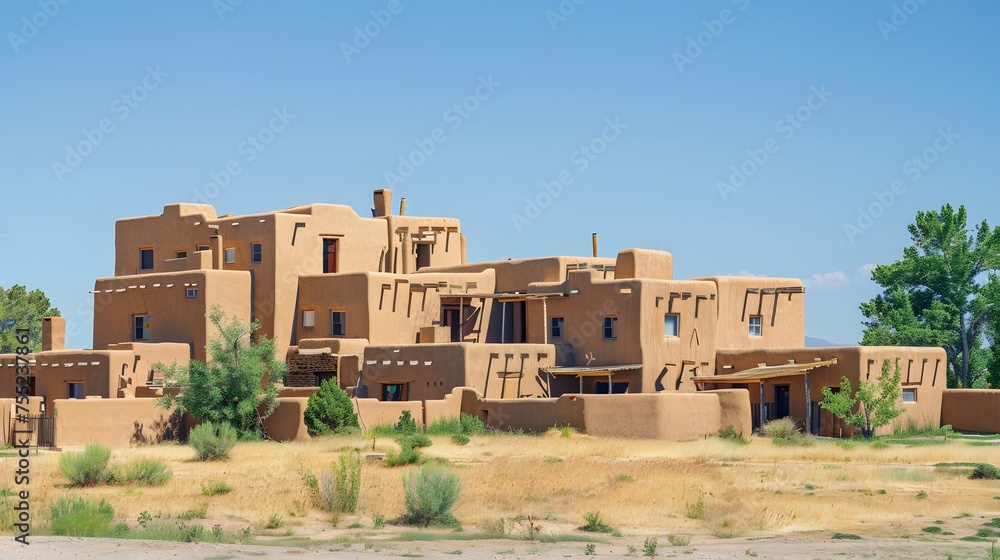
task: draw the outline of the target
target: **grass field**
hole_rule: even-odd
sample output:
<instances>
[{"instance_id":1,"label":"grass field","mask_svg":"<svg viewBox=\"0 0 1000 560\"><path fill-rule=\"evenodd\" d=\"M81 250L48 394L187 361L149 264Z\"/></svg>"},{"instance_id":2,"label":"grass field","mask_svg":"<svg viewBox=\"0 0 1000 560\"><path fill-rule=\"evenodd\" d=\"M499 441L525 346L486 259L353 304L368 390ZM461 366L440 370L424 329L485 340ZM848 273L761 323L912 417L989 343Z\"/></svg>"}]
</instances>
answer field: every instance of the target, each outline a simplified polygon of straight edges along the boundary
<instances>
[{"instance_id":1,"label":"grass field","mask_svg":"<svg viewBox=\"0 0 1000 560\"><path fill-rule=\"evenodd\" d=\"M776 446L767 438L753 438L747 446L715 438L688 442L667 442L603 439L554 431L542 436L493 435L475 436L464 446L454 445L448 436L432 437L433 445L422 450L424 456L458 473L463 488L454 513L464 527L461 540L496 535L570 540L587 535L578 531L588 512L599 512L603 522L627 537L649 535L710 538L845 534L871 538L915 538L939 541L973 537L1000 515L1000 480L969 480L971 467L933 466L942 463L1000 463L1000 449L961 439L918 445L891 444L883 448L825 440L803 447ZM356 541L414 534L399 527L372 528L376 513L390 520L403 513L402 476L408 467L389 468L364 456L396 449L393 440L333 435L306 443L246 443L238 445L227 462L196 462L191 448L175 444L115 449L111 463L144 456L165 460L175 476L163 487L106 486L87 489L69 488L58 468L59 453L32 454L32 497L36 531L47 525L47 505L61 496L104 498L114 506L116 521L135 527L143 511L154 517L181 519L234 532L248 528L259 538L280 538L289 545L315 539ZM327 514L313 507L301 474L302 468L318 472L342 454L357 449L362 453L362 484L357 515L343 516L335 527ZM0 488L13 489L15 458L0 457ZM206 497L201 487L223 483L233 490Z\"/></svg>"}]
</instances>

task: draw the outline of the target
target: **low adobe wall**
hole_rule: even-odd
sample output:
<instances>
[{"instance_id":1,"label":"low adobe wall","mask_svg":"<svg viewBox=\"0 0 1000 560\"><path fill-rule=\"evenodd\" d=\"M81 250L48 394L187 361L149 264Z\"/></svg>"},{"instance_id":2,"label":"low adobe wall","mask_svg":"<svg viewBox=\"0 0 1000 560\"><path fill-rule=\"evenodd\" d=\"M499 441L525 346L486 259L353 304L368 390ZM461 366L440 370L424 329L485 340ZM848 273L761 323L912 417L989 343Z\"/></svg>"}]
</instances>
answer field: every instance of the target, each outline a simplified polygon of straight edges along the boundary
<instances>
[{"instance_id":1,"label":"low adobe wall","mask_svg":"<svg viewBox=\"0 0 1000 560\"><path fill-rule=\"evenodd\" d=\"M156 406L154 399L58 399L51 402L55 419L55 443L58 448L84 446L89 443L98 443L110 446L123 446L136 443L156 443L167 440L177 439L183 431L183 415L175 410L169 410Z\"/></svg>"},{"instance_id":2,"label":"low adobe wall","mask_svg":"<svg viewBox=\"0 0 1000 560\"><path fill-rule=\"evenodd\" d=\"M308 397L281 397L277 399L278 405L272 414L265 419L264 424L267 436L276 441L307 441L311 438L308 433L304 420L304 414L308 401Z\"/></svg>"},{"instance_id":3,"label":"low adobe wall","mask_svg":"<svg viewBox=\"0 0 1000 560\"><path fill-rule=\"evenodd\" d=\"M556 399L478 399L471 410L463 408L463 412L477 415L490 427L501 429L523 429L529 431L543 431L558 425L570 426L591 435L602 437L672 440L694 439L717 434L721 428L731 425L739 432L749 433L751 424L749 394L744 389L693 393L665 393L606 395L599 394L565 395Z\"/></svg>"},{"instance_id":4,"label":"low adobe wall","mask_svg":"<svg viewBox=\"0 0 1000 560\"><path fill-rule=\"evenodd\" d=\"M359 425L363 430L377 425L388 424L395 424L404 410L409 410L412 417L418 425L423 425L424 413L424 401L381 401L371 398L354 399L355 411L358 415Z\"/></svg>"},{"instance_id":5,"label":"low adobe wall","mask_svg":"<svg viewBox=\"0 0 1000 560\"><path fill-rule=\"evenodd\" d=\"M951 424L954 430L984 433L1000 433L1000 390L954 389L943 391L941 413L941 425Z\"/></svg>"},{"instance_id":6,"label":"low adobe wall","mask_svg":"<svg viewBox=\"0 0 1000 560\"><path fill-rule=\"evenodd\" d=\"M18 410L15 398L0 398L0 445L8 444L12 445L15 443L12 438L14 429L19 428L15 425L17 414L22 413L35 416L40 415L40 408L43 401L42 397L28 397L28 403L23 405L21 410ZM37 444L37 434L32 434L31 441L31 445ZM18 434L23 440L24 434ZM21 428L25 427L22 423Z\"/></svg>"}]
</instances>

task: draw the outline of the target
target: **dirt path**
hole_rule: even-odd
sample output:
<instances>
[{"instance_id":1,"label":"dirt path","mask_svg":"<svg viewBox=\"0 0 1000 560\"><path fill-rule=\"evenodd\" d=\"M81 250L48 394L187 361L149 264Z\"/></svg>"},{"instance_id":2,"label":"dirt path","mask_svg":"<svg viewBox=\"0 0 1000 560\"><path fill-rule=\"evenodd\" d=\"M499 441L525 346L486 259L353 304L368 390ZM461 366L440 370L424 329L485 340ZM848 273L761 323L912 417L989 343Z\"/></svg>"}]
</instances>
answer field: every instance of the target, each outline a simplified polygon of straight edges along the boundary
<instances>
[{"instance_id":1,"label":"dirt path","mask_svg":"<svg viewBox=\"0 0 1000 560\"><path fill-rule=\"evenodd\" d=\"M625 558L643 558L643 542L629 538L615 539L609 544L596 544L592 557L585 554L586 543L568 543L548 544L512 541L473 541L396 542L377 545L371 548L330 543L303 548L280 546L262 546L52 537L35 537L27 548L6 537L0 540L0 557L13 560L89 559L124 560L135 558L168 558L172 560L296 560L312 558L350 559L359 558L435 558L448 559L458 557L474 560L500 559ZM821 559L832 558L922 559L937 558L971 559L988 557L989 544L958 541L920 541L913 539L866 539L858 541L815 540L803 537L752 539L699 542L683 547L674 547L665 542L659 544L656 555L661 558L710 559ZM637 550L630 555L629 546Z\"/></svg>"}]
</instances>

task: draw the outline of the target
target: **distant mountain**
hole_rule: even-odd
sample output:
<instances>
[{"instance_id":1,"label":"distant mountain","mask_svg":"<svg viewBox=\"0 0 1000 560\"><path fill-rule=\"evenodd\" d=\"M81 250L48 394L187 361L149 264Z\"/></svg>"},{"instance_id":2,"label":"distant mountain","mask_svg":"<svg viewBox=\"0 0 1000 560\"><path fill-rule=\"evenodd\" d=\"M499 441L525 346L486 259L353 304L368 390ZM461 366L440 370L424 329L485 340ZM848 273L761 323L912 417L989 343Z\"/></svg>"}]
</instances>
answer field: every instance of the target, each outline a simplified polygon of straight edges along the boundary
<instances>
[{"instance_id":1,"label":"distant mountain","mask_svg":"<svg viewBox=\"0 0 1000 560\"><path fill-rule=\"evenodd\" d=\"M847 346L843 344L834 343L824 339L813 337L805 336L805 347L830 347Z\"/></svg>"}]
</instances>

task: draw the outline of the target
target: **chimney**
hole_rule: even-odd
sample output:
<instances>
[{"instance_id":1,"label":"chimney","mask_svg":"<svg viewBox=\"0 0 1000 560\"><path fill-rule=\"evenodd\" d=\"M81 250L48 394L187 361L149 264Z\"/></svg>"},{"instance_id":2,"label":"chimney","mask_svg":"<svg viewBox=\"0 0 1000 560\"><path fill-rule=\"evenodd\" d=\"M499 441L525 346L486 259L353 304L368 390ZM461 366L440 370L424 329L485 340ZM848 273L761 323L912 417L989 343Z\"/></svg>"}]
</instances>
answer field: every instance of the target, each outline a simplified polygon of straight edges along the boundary
<instances>
[{"instance_id":1,"label":"chimney","mask_svg":"<svg viewBox=\"0 0 1000 560\"><path fill-rule=\"evenodd\" d=\"M404 197L405 198L401 198L400 203L399 215L402 216L406 215L405 214L406 204L406 198Z\"/></svg>"},{"instance_id":2,"label":"chimney","mask_svg":"<svg viewBox=\"0 0 1000 560\"><path fill-rule=\"evenodd\" d=\"M66 321L66 317L44 317L42 320L42 351L60 351L65 350L65 341Z\"/></svg>"},{"instance_id":3,"label":"chimney","mask_svg":"<svg viewBox=\"0 0 1000 560\"><path fill-rule=\"evenodd\" d=\"M593 256L595 258L599 257L598 256L598 234L596 233L592 233Z\"/></svg>"},{"instance_id":4,"label":"chimney","mask_svg":"<svg viewBox=\"0 0 1000 560\"><path fill-rule=\"evenodd\" d=\"M374 203L375 217L383 217L391 215L392 199L392 193L391 189L379 189L374 191Z\"/></svg>"},{"instance_id":5,"label":"chimney","mask_svg":"<svg viewBox=\"0 0 1000 560\"><path fill-rule=\"evenodd\" d=\"M210 239L210 246L212 253L213 265L213 269L218 270L224 270L224 256L223 239L221 235L213 235Z\"/></svg>"}]
</instances>

